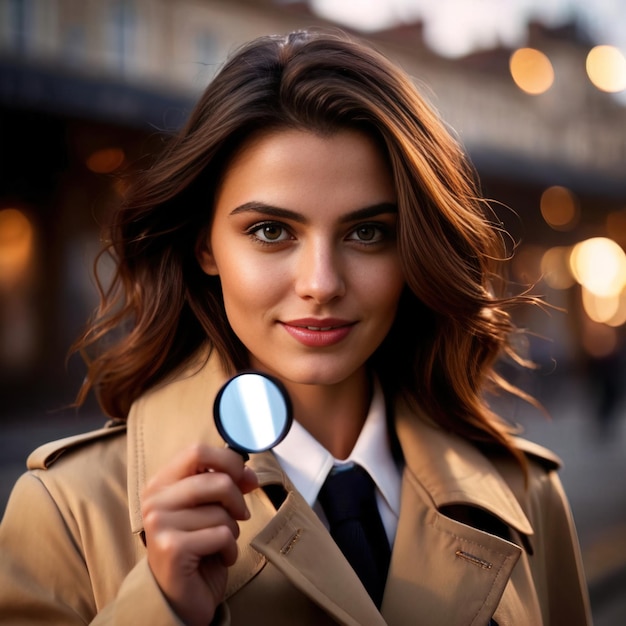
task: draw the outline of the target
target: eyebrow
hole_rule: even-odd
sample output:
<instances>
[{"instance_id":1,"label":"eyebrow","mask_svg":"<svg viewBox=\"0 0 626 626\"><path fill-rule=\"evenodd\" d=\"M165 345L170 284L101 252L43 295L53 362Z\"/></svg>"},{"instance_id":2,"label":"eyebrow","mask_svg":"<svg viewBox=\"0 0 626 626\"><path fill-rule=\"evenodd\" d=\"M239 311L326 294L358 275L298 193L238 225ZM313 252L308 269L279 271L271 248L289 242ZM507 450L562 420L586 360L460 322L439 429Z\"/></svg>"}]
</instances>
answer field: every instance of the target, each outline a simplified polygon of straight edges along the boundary
<instances>
[{"instance_id":1,"label":"eyebrow","mask_svg":"<svg viewBox=\"0 0 626 626\"><path fill-rule=\"evenodd\" d=\"M232 210L230 214L232 216L249 212L255 212L270 216L291 220L300 223L306 223L307 220L305 216L295 211L288 209L266 204L258 201L252 201L243 204ZM361 208L343 215L340 220L341 223L348 223L364 219L369 219L384 214L397 214L398 211L396 203L387 202L383 202Z\"/></svg>"}]
</instances>

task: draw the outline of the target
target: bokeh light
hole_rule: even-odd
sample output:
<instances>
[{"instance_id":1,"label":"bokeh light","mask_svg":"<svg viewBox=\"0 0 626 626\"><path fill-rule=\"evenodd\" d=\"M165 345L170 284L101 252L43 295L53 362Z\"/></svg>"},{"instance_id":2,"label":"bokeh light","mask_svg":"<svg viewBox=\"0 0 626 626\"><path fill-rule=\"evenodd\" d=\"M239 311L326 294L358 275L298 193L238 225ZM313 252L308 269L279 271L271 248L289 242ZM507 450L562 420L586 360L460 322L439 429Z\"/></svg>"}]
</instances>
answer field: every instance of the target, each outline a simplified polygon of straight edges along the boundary
<instances>
[{"instance_id":1,"label":"bokeh light","mask_svg":"<svg viewBox=\"0 0 626 626\"><path fill-rule=\"evenodd\" d=\"M523 91L532 95L537 95L546 92L552 85L554 81L554 70L552 64L547 56L540 51L532 48L521 48L512 53L509 64L511 75L516 85Z\"/></svg>"},{"instance_id":2,"label":"bokeh light","mask_svg":"<svg viewBox=\"0 0 626 626\"><path fill-rule=\"evenodd\" d=\"M582 289L582 303L586 314L594 321L600 323L606 323L617 315L619 307L619 295L599 296L584 287Z\"/></svg>"},{"instance_id":3,"label":"bokeh light","mask_svg":"<svg viewBox=\"0 0 626 626\"><path fill-rule=\"evenodd\" d=\"M571 252L571 248L564 246L557 246L549 249L544 253L541 259L541 271L543 279L547 285L555 289L567 289L571 287L575 284L575 280L569 268L569 259Z\"/></svg>"},{"instance_id":4,"label":"bokeh light","mask_svg":"<svg viewBox=\"0 0 626 626\"><path fill-rule=\"evenodd\" d=\"M541 213L546 223L556 230L565 231L570 230L578 224L580 213L579 203L576 197L570 190L565 187L559 186L553 186L546 189L542 194L540 201L540 207Z\"/></svg>"},{"instance_id":5,"label":"bokeh light","mask_svg":"<svg viewBox=\"0 0 626 626\"><path fill-rule=\"evenodd\" d=\"M105 148L96 151L89 155L86 162L88 169L95 173L104 174L112 173L120 167L124 162L125 158L125 154L123 150L119 148Z\"/></svg>"},{"instance_id":6,"label":"bokeh light","mask_svg":"<svg viewBox=\"0 0 626 626\"><path fill-rule=\"evenodd\" d=\"M29 267L33 254L33 227L26 215L20 210L14 208L0 209L0 289L8 289L19 283L24 277Z\"/></svg>"},{"instance_id":7,"label":"bokeh light","mask_svg":"<svg viewBox=\"0 0 626 626\"><path fill-rule=\"evenodd\" d=\"M615 296L620 293L626 284L626 255L621 247L613 240L603 237L595 237L578 243L574 247L570 256L570 267L575 278L580 284L595 295L604 297Z\"/></svg>"},{"instance_id":8,"label":"bokeh light","mask_svg":"<svg viewBox=\"0 0 626 626\"><path fill-rule=\"evenodd\" d=\"M608 326L617 327L626 324L626 288L624 288L620 294L616 297L617 301L617 305L615 313L605 322Z\"/></svg>"},{"instance_id":9,"label":"bokeh light","mask_svg":"<svg viewBox=\"0 0 626 626\"><path fill-rule=\"evenodd\" d=\"M626 89L626 59L620 50L614 46L604 45L600 45L595 47L588 53L586 61L586 70L589 78L595 87L605 92L616 93Z\"/></svg>"}]
</instances>

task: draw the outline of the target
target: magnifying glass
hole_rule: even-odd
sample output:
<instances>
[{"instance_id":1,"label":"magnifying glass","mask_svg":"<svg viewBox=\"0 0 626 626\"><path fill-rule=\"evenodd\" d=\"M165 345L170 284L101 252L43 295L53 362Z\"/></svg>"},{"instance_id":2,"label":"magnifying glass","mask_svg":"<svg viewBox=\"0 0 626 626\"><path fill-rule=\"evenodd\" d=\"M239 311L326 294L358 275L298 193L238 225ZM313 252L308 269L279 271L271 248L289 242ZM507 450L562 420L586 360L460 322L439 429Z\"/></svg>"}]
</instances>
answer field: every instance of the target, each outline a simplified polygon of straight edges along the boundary
<instances>
[{"instance_id":1,"label":"magnifying glass","mask_svg":"<svg viewBox=\"0 0 626 626\"><path fill-rule=\"evenodd\" d=\"M224 384L216 396L213 408L214 419L218 431L229 447L240 453L246 461L251 453L263 452L270 449L283 440L290 428L293 420L292 405L286 389L278 379L258 372L243 372L233 377Z\"/></svg>"}]
</instances>

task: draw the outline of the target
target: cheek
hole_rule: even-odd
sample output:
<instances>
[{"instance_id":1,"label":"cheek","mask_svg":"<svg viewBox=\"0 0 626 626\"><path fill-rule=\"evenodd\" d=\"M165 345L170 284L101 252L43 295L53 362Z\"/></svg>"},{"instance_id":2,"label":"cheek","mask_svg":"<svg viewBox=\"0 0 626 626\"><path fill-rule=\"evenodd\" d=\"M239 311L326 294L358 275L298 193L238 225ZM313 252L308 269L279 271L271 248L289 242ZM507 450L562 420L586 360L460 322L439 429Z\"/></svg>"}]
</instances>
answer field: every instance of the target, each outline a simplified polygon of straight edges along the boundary
<instances>
[{"instance_id":1,"label":"cheek","mask_svg":"<svg viewBox=\"0 0 626 626\"><path fill-rule=\"evenodd\" d=\"M268 272L261 263L247 262L243 261L230 263L228 267L221 269L220 274L223 296L227 314L230 319L235 316L238 320L245 319L249 313L270 307L276 300L281 290L281 282L276 272Z\"/></svg>"},{"instance_id":2,"label":"cheek","mask_svg":"<svg viewBox=\"0 0 626 626\"><path fill-rule=\"evenodd\" d=\"M387 314L396 310L400 297L405 285L404 277L398 263L390 262L371 269L362 276L361 285L362 291L372 304Z\"/></svg>"}]
</instances>

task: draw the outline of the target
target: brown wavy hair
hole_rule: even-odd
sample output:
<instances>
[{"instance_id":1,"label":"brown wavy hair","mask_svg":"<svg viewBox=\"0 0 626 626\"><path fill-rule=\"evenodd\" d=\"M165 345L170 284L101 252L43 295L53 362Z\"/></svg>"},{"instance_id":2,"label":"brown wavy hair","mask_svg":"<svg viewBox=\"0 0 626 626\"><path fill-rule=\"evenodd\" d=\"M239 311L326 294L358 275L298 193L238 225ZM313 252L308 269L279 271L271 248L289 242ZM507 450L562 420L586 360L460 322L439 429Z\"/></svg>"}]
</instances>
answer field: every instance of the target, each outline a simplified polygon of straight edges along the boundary
<instances>
[{"instance_id":1,"label":"brown wavy hair","mask_svg":"<svg viewBox=\"0 0 626 626\"><path fill-rule=\"evenodd\" d=\"M230 328L225 314L219 279L202 273L195 257L197 243L211 223L214 190L233 155L256 131L287 128L302 129L324 134L346 127L361 129L380 143L392 170L398 197L398 247L406 282L395 323L371 361L390 399L403 393L442 426L476 442L497 444L521 459L504 424L489 408L483 394L489 386L516 391L497 375L494 365L503 352L511 352L509 340L515 329L508 310L526 298L521 295L507 298L497 297L499 264L507 254L503 234L486 201L480 196L473 171L459 145L404 72L369 45L336 31L308 31L256 39L234 53L205 90L183 128L167 141L163 153L138 178L122 204L113 214L105 250L114 258L116 271L108 288L101 288L101 303L90 325L74 346L87 361L88 372L77 402L81 403L92 388L107 415L124 419L135 399L189 361L202 345L215 350L230 373L248 366L246 350Z\"/></svg>"}]
</instances>

